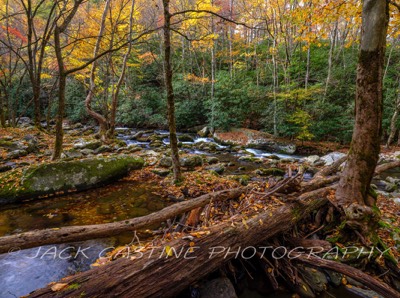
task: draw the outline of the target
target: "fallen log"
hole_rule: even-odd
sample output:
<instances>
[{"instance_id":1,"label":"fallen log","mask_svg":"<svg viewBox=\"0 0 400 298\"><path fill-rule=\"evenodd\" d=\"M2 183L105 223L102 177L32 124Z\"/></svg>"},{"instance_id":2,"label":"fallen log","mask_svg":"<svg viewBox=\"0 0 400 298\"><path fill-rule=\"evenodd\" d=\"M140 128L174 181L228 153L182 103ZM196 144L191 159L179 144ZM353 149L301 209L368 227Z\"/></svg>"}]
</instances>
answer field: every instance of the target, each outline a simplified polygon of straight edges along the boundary
<instances>
[{"instance_id":1,"label":"fallen log","mask_svg":"<svg viewBox=\"0 0 400 298\"><path fill-rule=\"evenodd\" d=\"M55 244L76 242L85 240L102 238L114 236L123 232L137 230L158 223L160 223L176 216L192 210L193 209L207 205L211 199L214 201L219 201L231 199L239 197L242 193L246 191L246 188L237 188L233 189L220 191L203 195L197 198L174 204L154 213L145 216L111 223L103 224L64 227L59 229L52 229L36 230L0 238L0 254L8 252L11 250L30 248L50 244Z\"/></svg>"},{"instance_id":2,"label":"fallen log","mask_svg":"<svg viewBox=\"0 0 400 298\"><path fill-rule=\"evenodd\" d=\"M246 223L242 222L242 218L237 218L234 224L230 221L210 227L210 234L194 240L193 253L187 253L191 247L189 241L181 239L167 243L170 251L173 247L177 253L181 252L180 257L173 256L167 257L166 246L146 252L141 258L133 260L129 257L120 259L100 267L63 279L60 283L63 288L59 291L54 291L55 287L51 285L32 293L27 297L79 297L83 295L87 297L171 297L177 294L199 279L218 268L224 263L235 256L235 252L242 250L247 247L252 247L274 236L290 229L298 222L306 217L313 211L323 206L327 203L326 195L331 189L327 188L303 195L299 197L300 207L298 203L287 204L275 210L266 211L248 219Z\"/></svg>"}]
</instances>

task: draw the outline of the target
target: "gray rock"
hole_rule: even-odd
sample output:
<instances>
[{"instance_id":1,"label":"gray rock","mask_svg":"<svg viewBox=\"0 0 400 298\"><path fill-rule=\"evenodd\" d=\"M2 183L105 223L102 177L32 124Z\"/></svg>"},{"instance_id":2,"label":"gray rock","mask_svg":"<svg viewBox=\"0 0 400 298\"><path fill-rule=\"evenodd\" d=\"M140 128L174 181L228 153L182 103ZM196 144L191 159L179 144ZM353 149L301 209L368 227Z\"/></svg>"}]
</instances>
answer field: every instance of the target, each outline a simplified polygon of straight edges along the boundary
<instances>
[{"instance_id":1,"label":"gray rock","mask_svg":"<svg viewBox=\"0 0 400 298\"><path fill-rule=\"evenodd\" d=\"M334 271L329 270L325 270L325 273L327 277L329 283L336 287L341 285L342 281L342 274L338 273Z\"/></svg>"},{"instance_id":2,"label":"gray rock","mask_svg":"<svg viewBox=\"0 0 400 298\"><path fill-rule=\"evenodd\" d=\"M345 156L346 156L346 154L339 152L333 152L321 157L321 160L325 161L325 165L329 166L330 165L334 163L336 161Z\"/></svg>"},{"instance_id":3,"label":"gray rock","mask_svg":"<svg viewBox=\"0 0 400 298\"><path fill-rule=\"evenodd\" d=\"M151 148L152 147L158 148L163 146L163 142L162 142L158 140L154 141L153 140L150 144Z\"/></svg>"},{"instance_id":4,"label":"gray rock","mask_svg":"<svg viewBox=\"0 0 400 298\"><path fill-rule=\"evenodd\" d=\"M211 165L211 164L215 164L219 162L219 159L216 157L207 157L206 160L207 163Z\"/></svg>"},{"instance_id":5,"label":"gray rock","mask_svg":"<svg viewBox=\"0 0 400 298\"><path fill-rule=\"evenodd\" d=\"M237 298L237 295L233 286L229 279L225 277L221 277L223 278L217 278L207 282L200 287L200 294L202 298Z\"/></svg>"},{"instance_id":6,"label":"gray rock","mask_svg":"<svg viewBox=\"0 0 400 298\"><path fill-rule=\"evenodd\" d=\"M180 160L181 164L183 167L192 168L199 166L201 166L203 163L202 159L200 156L194 155L195 156L190 156L183 158Z\"/></svg>"},{"instance_id":7,"label":"gray rock","mask_svg":"<svg viewBox=\"0 0 400 298\"><path fill-rule=\"evenodd\" d=\"M162 158L161 158L159 162L159 166L164 168L168 168L172 166L172 158L170 157L164 157Z\"/></svg>"},{"instance_id":8,"label":"gray rock","mask_svg":"<svg viewBox=\"0 0 400 298\"><path fill-rule=\"evenodd\" d=\"M86 148L79 151L81 152L81 153L85 155L92 155L94 154L94 150Z\"/></svg>"},{"instance_id":9,"label":"gray rock","mask_svg":"<svg viewBox=\"0 0 400 298\"><path fill-rule=\"evenodd\" d=\"M178 135L178 140L181 142L194 142L194 138L186 134L184 134L179 136Z\"/></svg>"},{"instance_id":10,"label":"gray rock","mask_svg":"<svg viewBox=\"0 0 400 298\"><path fill-rule=\"evenodd\" d=\"M206 171L207 170L213 171L220 175L225 171L225 168L223 164L217 164L215 165L206 167Z\"/></svg>"},{"instance_id":11,"label":"gray rock","mask_svg":"<svg viewBox=\"0 0 400 298\"><path fill-rule=\"evenodd\" d=\"M305 267L301 269L301 271L302 275L305 280L310 286L311 288L317 292L321 292L325 290L326 290L328 282L324 273L314 268L306 267Z\"/></svg>"},{"instance_id":12,"label":"gray rock","mask_svg":"<svg viewBox=\"0 0 400 298\"><path fill-rule=\"evenodd\" d=\"M201 137L208 137L210 134L210 130L207 126L203 128L199 131L196 133Z\"/></svg>"},{"instance_id":13,"label":"gray rock","mask_svg":"<svg viewBox=\"0 0 400 298\"><path fill-rule=\"evenodd\" d=\"M16 150L9 152L6 156L7 159L15 159L28 155L28 154L27 150L23 150L24 149L20 150Z\"/></svg>"},{"instance_id":14,"label":"gray rock","mask_svg":"<svg viewBox=\"0 0 400 298\"><path fill-rule=\"evenodd\" d=\"M267 168L269 169L264 168L260 168L255 171L255 173L261 176L283 176L285 175L285 171L279 168Z\"/></svg>"},{"instance_id":15,"label":"gray rock","mask_svg":"<svg viewBox=\"0 0 400 298\"><path fill-rule=\"evenodd\" d=\"M112 152L113 150L110 146L106 145L102 145L93 152L96 154L108 152Z\"/></svg>"},{"instance_id":16,"label":"gray rock","mask_svg":"<svg viewBox=\"0 0 400 298\"><path fill-rule=\"evenodd\" d=\"M303 159L304 162L308 164L313 165L320 160L320 157L317 155L312 155L310 156L309 156Z\"/></svg>"},{"instance_id":17,"label":"gray rock","mask_svg":"<svg viewBox=\"0 0 400 298\"><path fill-rule=\"evenodd\" d=\"M79 151L72 149L73 150L66 151L63 153L67 156L65 157L72 158L82 158L83 156L83 154Z\"/></svg>"},{"instance_id":18,"label":"gray rock","mask_svg":"<svg viewBox=\"0 0 400 298\"><path fill-rule=\"evenodd\" d=\"M390 183L399 185L400 183L400 179L388 176L386 179L386 181Z\"/></svg>"},{"instance_id":19,"label":"gray rock","mask_svg":"<svg viewBox=\"0 0 400 298\"><path fill-rule=\"evenodd\" d=\"M102 142L98 141L93 141L91 142L84 142L78 143L74 145L74 149L89 149L94 150L98 148L102 145Z\"/></svg>"},{"instance_id":20,"label":"gray rock","mask_svg":"<svg viewBox=\"0 0 400 298\"><path fill-rule=\"evenodd\" d=\"M170 174L170 170L163 169L157 168L156 168L152 170L153 173L162 177L168 176Z\"/></svg>"},{"instance_id":21,"label":"gray rock","mask_svg":"<svg viewBox=\"0 0 400 298\"><path fill-rule=\"evenodd\" d=\"M143 136L144 132L145 131L140 131L136 133L130 138L133 139L137 139Z\"/></svg>"}]
</instances>

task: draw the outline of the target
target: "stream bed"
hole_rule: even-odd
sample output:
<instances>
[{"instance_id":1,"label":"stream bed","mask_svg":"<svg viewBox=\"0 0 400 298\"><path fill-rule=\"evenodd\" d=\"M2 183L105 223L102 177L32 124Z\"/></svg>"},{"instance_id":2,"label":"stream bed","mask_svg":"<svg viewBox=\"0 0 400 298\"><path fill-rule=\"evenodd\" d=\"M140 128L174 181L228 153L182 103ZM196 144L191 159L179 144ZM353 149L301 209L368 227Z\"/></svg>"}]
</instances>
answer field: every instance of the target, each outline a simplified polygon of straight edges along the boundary
<instances>
[{"instance_id":1,"label":"stream bed","mask_svg":"<svg viewBox=\"0 0 400 298\"><path fill-rule=\"evenodd\" d=\"M0 236L8 235L37 229L52 228L57 228L74 225L84 225L106 223L142 216L159 210L171 204L156 194L162 187L154 183L141 183L122 180L108 186L77 193L14 205L0 206ZM128 243L132 240L133 235L128 233L114 238L91 240L79 243L52 245L23 250L16 248L9 253L0 255L0 298L19 297L44 286L65 276L90 269L90 265L109 249L118 245ZM241 175L252 172L260 167L259 163L239 160L240 156L250 155L256 158L268 158L272 156L289 161L298 161L301 156L274 153L250 148L246 148L240 151L231 151L229 147L218 144L211 138L200 138L193 135L193 140L182 142L182 150L188 153L199 154L218 157L220 163L226 165L225 175ZM123 140L129 145L139 146L147 150L153 150L150 142L137 140L131 137L138 131L127 129L119 129L119 139ZM320 297L358 297L339 287ZM161 137L164 148L169 144L168 131L154 131ZM201 143L210 144L216 149L212 152L199 149L195 146ZM239 297L262 297L256 293L247 291ZM277 293L267 297L291 297L291 295L284 293ZM313 176L309 175L305 179L309 179Z\"/></svg>"}]
</instances>

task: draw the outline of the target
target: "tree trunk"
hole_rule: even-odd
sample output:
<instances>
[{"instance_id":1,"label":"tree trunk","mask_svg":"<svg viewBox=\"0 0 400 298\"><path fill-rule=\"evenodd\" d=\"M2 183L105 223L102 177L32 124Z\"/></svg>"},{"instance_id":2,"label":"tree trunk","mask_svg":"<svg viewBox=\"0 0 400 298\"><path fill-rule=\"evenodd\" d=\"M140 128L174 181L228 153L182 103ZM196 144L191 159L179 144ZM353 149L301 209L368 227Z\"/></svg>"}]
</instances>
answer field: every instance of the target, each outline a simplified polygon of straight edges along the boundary
<instances>
[{"instance_id":1,"label":"tree trunk","mask_svg":"<svg viewBox=\"0 0 400 298\"><path fill-rule=\"evenodd\" d=\"M348 160L339 183L334 202L339 208L343 210L349 219L359 223L359 228L363 229L362 219L370 216L363 216L372 213L370 208L375 203L368 194L371 180L379 157L381 132L382 112L382 83L388 19L388 4L386 0L366 0L363 4L362 18L363 20L360 52L357 73L355 110L356 116L351 145L348 156Z\"/></svg>"},{"instance_id":2,"label":"tree trunk","mask_svg":"<svg viewBox=\"0 0 400 298\"><path fill-rule=\"evenodd\" d=\"M4 106L4 102L1 92L0 93L0 123L3 128L7 127L6 126L5 115Z\"/></svg>"},{"instance_id":3,"label":"tree trunk","mask_svg":"<svg viewBox=\"0 0 400 298\"><path fill-rule=\"evenodd\" d=\"M106 133L108 129L107 119L105 117L93 110L91 105L95 90L96 87L95 82L95 74L97 66L97 59L92 64L90 75L90 84L88 94L85 100L85 107L88 114L93 118L98 121L100 128L100 135L103 141L106 137ZM108 11L110 7L110 0L107 0L103 12L100 27L99 34L94 49L93 58L97 57L100 49L101 42L105 28L105 23Z\"/></svg>"},{"instance_id":4,"label":"tree trunk","mask_svg":"<svg viewBox=\"0 0 400 298\"><path fill-rule=\"evenodd\" d=\"M122 68L121 73L114 91L112 95L112 102L110 120L108 135L109 138L114 138L115 129L116 123L116 115L118 104L118 100L120 89L125 77L127 62L130 55L132 49L133 17L135 5L135 0L132 0L131 5L129 21L129 35L128 40L129 42L127 51L123 57Z\"/></svg>"},{"instance_id":5,"label":"tree trunk","mask_svg":"<svg viewBox=\"0 0 400 298\"><path fill-rule=\"evenodd\" d=\"M333 59L333 55L336 43L338 27L338 21L336 21L335 24L333 35L331 38L329 54L328 59L328 70L325 87L324 98L326 98L330 82L331 78L332 67Z\"/></svg>"},{"instance_id":6,"label":"tree trunk","mask_svg":"<svg viewBox=\"0 0 400 298\"><path fill-rule=\"evenodd\" d=\"M399 85L398 92L395 105L395 110L392 116L390 124L390 132L386 145L386 147L389 147L393 141L397 130L396 126L398 118L398 115L400 111L400 76L399 78Z\"/></svg>"},{"instance_id":7,"label":"tree trunk","mask_svg":"<svg viewBox=\"0 0 400 298\"><path fill-rule=\"evenodd\" d=\"M53 153L52 160L56 160L61 157L63 142L63 138L64 134L63 129L63 121L65 109L65 96L67 73L66 75L64 62L62 54L61 39L61 34L64 32L76 13L79 6L83 0L75 0L73 9L69 11L68 15L65 15L62 24L58 25L56 24L54 31L54 40L55 50L58 68L59 77L58 92L58 106L56 126L56 136L55 145Z\"/></svg>"},{"instance_id":8,"label":"tree trunk","mask_svg":"<svg viewBox=\"0 0 400 298\"><path fill-rule=\"evenodd\" d=\"M64 70L64 64L62 54L61 44L60 37L60 31L58 27L54 30L54 39L55 49L58 66L59 71L58 86L58 105L56 125L56 135L54 149L52 157L52 161L61 158L64 131L63 133L63 121L65 109L65 98L66 80L66 76Z\"/></svg>"},{"instance_id":9,"label":"tree trunk","mask_svg":"<svg viewBox=\"0 0 400 298\"><path fill-rule=\"evenodd\" d=\"M178 183L182 178L179 157L178 141L176 131L175 107L173 86L172 85L172 78L173 74L171 62L171 15L169 9L170 0L163 0L164 22L163 35L164 33L164 61L165 83L167 95L168 122L170 139L171 155L173 165L173 169L174 181Z\"/></svg>"},{"instance_id":10,"label":"tree trunk","mask_svg":"<svg viewBox=\"0 0 400 298\"><path fill-rule=\"evenodd\" d=\"M296 204L288 204L273 211L267 211L248 219L245 225L241 222L242 218L238 218L234 225L230 221L210 227L210 234L194 240L195 245L192 253L186 253L190 248L189 241L179 239L166 244L177 252L170 257L166 257L166 247L160 247L147 252L140 258L133 261L129 258L123 258L95 269L66 278L60 282L70 285L79 285L79 287L67 287L61 292L55 292L51 290L51 285L41 290L36 291L27 297L55 297L60 294L64 297L78 297L83 293L88 297L173 297L196 281L217 269L224 263L233 258L238 250L259 244L269 238L288 230L315 210L323 206L328 202L325 198L327 191L316 191L313 195L300 197L302 204L301 208ZM225 248L224 253L217 253L218 248ZM226 254L229 247L230 254Z\"/></svg>"}]
</instances>

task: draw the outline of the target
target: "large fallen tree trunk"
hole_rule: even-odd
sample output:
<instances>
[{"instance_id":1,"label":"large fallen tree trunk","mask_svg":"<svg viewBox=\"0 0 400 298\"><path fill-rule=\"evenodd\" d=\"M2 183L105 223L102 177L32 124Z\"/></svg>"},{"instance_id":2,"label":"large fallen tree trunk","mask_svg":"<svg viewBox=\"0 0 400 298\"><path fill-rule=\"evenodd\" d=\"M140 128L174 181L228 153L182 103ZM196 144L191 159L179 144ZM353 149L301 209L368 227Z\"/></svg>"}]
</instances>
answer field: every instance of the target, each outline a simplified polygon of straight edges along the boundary
<instances>
[{"instance_id":1,"label":"large fallen tree trunk","mask_svg":"<svg viewBox=\"0 0 400 298\"><path fill-rule=\"evenodd\" d=\"M60 282L66 285L59 291L54 291L57 287L51 285L32 293L27 297L79 297L83 294L87 297L169 297L174 296L199 279L218 268L224 263L235 256L238 251L239 257L246 247L252 247L267 239L290 229L297 223L327 203L326 197L331 189L330 187L308 193L299 197L297 202L285 205L275 210L266 211L244 222L238 217L233 224L232 220L210 227L210 234L201 238L194 240L195 245L191 254L189 240L177 240L168 243L168 247L162 247L152 250L135 260L131 260L132 255L127 258L122 258L100 267L64 279ZM177 253L167 257L167 253L171 251L172 247Z\"/></svg>"},{"instance_id":2,"label":"large fallen tree trunk","mask_svg":"<svg viewBox=\"0 0 400 298\"><path fill-rule=\"evenodd\" d=\"M58 229L51 229L37 230L4 237L0 237L0 254L5 253L11 250L31 248L43 245L52 244L68 243L92 239L102 238L114 236L122 232L138 230L167 220L196 208L204 206L211 202L209 200L218 201L231 199L239 197L242 193L246 191L246 187L220 191L203 195L197 198L171 205L157 212L145 216L111 223L103 224L65 227Z\"/></svg>"}]
</instances>

